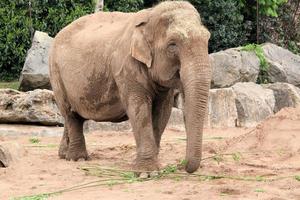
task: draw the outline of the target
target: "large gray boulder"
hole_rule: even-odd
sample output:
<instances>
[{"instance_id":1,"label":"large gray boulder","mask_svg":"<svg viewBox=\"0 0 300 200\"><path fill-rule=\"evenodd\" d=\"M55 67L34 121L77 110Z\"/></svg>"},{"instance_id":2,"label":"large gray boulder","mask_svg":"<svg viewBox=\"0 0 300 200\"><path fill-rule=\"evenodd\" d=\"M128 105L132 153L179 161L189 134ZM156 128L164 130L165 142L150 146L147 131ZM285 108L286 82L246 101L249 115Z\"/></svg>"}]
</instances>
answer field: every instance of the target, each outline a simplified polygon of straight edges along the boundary
<instances>
[{"instance_id":1,"label":"large gray boulder","mask_svg":"<svg viewBox=\"0 0 300 200\"><path fill-rule=\"evenodd\" d=\"M235 98L236 98L235 94L231 88L224 88L220 89L211 89L209 92L209 97L207 109L205 114L204 125L205 128L212 128L231 127L235 127L237 122L237 117L238 119L237 112L235 102ZM177 94L175 97L176 99L175 108L173 108L171 116L168 125L168 127L184 130L183 114L182 109L183 111L183 100L181 94Z\"/></svg>"},{"instance_id":2,"label":"large gray boulder","mask_svg":"<svg viewBox=\"0 0 300 200\"><path fill-rule=\"evenodd\" d=\"M172 110L167 126L167 128L172 129L183 131L185 131L185 127L184 120L183 111L184 110L173 107Z\"/></svg>"},{"instance_id":3,"label":"large gray boulder","mask_svg":"<svg viewBox=\"0 0 300 200\"><path fill-rule=\"evenodd\" d=\"M2 89L0 92L0 123L30 123L48 125L63 125L63 119L57 107L52 91L39 89L32 91L26 92L22 92L10 89Z\"/></svg>"},{"instance_id":4,"label":"large gray boulder","mask_svg":"<svg viewBox=\"0 0 300 200\"><path fill-rule=\"evenodd\" d=\"M262 46L266 59L269 64L269 68L268 72L269 76L271 82L286 82L294 85L298 87L300 87L300 56L293 53L285 49L274 44L268 43L267 43Z\"/></svg>"},{"instance_id":5,"label":"large gray boulder","mask_svg":"<svg viewBox=\"0 0 300 200\"><path fill-rule=\"evenodd\" d=\"M49 37L47 33L36 31L33 38L32 45L27 54L27 55L20 78L20 91L27 91L37 89L51 89L49 78L48 59L48 55L50 46L54 38Z\"/></svg>"},{"instance_id":6,"label":"large gray boulder","mask_svg":"<svg viewBox=\"0 0 300 200\"><path fill-rule=\"evenodd\" d=\"M229 49L215 53L210 54L210 58L213 71L212 76L211 88L220 88L229 87L233 85L238 82L256 82L259 72L260 61L257 57L254 52L244 51L239 48L233 48Z\"/></svg>"},{"instance_id":7,"label":"large gray boulder","mask_svg":"<svg viewBox=\"0 0 300 200\"><path fill-rule=\"evenodd\" d=\"M273 84L269 84L261 85L265 88L273 90L275 98L275 104L274 111L275 113L279 111L281 109L285 107L298 107L296 106L300 105L300 88L297 87L291 84L285 83L275 83Z\"/></svg>"},{"instance_id":8,"label":"large gray boulder","mask_svg":"<svg viewBox=\"0 0 300 200\"><path fill-rule=\"evenodd\" d=\"M230 127L235 127L237 122L238 116L235 102L236 96L232 88L224 88L220 89L211 89L209 93L208 110L207 123L207 127L215 128Z\"/></svg>"},{"instance_id":9,"label":"large gray boulder","mask_svg":"<svg viewBox=\"0 0 300 200\"><path fill-rule=\"evenodd\" d=\"M275 103L275 99L273 91L269 89L265 89L260 85L250 82L246 83L238 83L232 86L233 90L236 95L236 106L238 114L238 126L247 127L255 127L258 123L274 113Z\"/></svg>"}]
</instances>

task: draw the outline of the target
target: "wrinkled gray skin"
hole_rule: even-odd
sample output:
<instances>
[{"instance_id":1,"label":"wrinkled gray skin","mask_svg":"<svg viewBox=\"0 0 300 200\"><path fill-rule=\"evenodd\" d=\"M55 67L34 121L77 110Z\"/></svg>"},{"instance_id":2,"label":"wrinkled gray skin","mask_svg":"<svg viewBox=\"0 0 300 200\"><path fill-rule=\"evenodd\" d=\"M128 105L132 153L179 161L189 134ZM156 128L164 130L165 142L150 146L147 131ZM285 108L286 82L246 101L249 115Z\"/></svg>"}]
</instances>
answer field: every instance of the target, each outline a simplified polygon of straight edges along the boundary
<instances>
[{"instance_id":1,"label":"wrinkled gray skin","mask_svg":"<svg viewBox=\"0 0 300 200\"><path fill-rule=\"evenodd\" d=\"M65 119L65 131L60 145L59 156L68 160L88 159L82 127L84 120L107 121L117 122L129 119L132 125L137 147L137 156L134 166L135 170L144 170L148 171L157 170L159 166L157 159L161 137L170 116L173 100L173 92L174 88L180 88L184 95L184 112L187 136L186 165L186 171L191 173L198 169L201 159L202 133L204 117L210 84L211 70L208 54L208 42L210 35L207 30L201 23L199 14L189 2L164 2L151 9L143 10L136 13L108 13L102 12L82 17L66 27L55 37L50 56L50 77L56 101Z\"/></svg>"}]
</instances>

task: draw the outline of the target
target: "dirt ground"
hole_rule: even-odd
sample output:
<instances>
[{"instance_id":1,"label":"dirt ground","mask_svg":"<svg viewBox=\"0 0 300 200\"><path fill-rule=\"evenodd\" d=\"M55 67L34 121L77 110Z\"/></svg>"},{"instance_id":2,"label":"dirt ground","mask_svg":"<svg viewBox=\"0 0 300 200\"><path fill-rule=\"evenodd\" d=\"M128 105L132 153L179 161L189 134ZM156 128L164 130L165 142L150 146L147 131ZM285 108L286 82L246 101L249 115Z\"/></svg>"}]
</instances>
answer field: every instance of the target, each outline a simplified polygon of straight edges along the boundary
<instances>
[{"instance_id":1,"label":"dirt ground","mask_svg":"<svg viewBox=\"0 0 300 200\"><path fill-rule=\"evenodd\" d=\"M167 199L186 200L211 199L215 200L222 199L246 199L251 200L255 199L270 200L300 200L300 109L287 108L267 119L255 128L209 129L204 129L203 159L201 168L195 173L203 176L196 178L186 174L178 178L171 178L167 177L141 182L134 181L123 184L108 184L72 190L48 197L52 200L81 199L93 200L106 199L121 200L125 199L140 200ZM78 185L95 181L101 178L88 173L81 168L94 165L106 167L130 170L130 166L135 156L135 146L132 132L94 132L86 135L87 148L92 159L88 161L70 162L58 159L57 153L60 137L38 137L39 143L34 143L31 136L0 136L0 140L17 142L25 147L25 153L12 167L0 169L0 200L8 199L21 196L52 192ZM169 165L179 163L185 156L185 133L169 129L164 132L160 154L160 161L163 168Z\"/></svg>"}]
</instances>

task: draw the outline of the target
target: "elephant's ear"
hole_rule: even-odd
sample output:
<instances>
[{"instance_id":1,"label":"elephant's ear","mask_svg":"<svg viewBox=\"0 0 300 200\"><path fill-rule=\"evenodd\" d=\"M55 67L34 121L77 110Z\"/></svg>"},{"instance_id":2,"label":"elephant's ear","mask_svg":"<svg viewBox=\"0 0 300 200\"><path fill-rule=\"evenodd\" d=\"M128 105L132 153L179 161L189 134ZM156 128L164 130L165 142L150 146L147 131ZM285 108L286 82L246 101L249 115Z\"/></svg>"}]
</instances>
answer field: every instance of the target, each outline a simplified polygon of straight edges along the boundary
<instances>
[{"instance_id":1,"label":"elephant's ear","mask_svg":"<svg viewBox=\"0 0 300 200\"><path fill-rule=\"evenodd\" d=\"M143 32L144 32L145 24L148 22L145 20L140 20L140 21L136 23L134 32L132 37L131 46L131 53L132 57L139 61L143 63L149 68L151 67L152 61L151 49L149 44Z\"/></svg>"}]
</instances>

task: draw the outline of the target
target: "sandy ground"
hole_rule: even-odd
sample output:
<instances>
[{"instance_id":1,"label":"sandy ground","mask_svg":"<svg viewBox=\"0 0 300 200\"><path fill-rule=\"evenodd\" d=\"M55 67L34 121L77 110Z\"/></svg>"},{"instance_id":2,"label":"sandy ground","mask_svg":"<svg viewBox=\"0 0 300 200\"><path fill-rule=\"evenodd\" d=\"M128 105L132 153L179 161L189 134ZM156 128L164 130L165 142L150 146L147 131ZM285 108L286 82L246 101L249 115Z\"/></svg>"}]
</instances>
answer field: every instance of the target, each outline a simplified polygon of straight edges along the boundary
<instances>
[{"instance_id":1,"label":"sandy ground","mask_svg":"<svg viewBox=\"0 0 300 200\"><path fill-rule=\"evenodd\" d=\"M142 182L136 182L117 185L109 184L74 190L49 197L51 200L82 199L92 200L105 199L121 200L126 199L146 200L161 199L169 200L228 199L246 199L251 200L255 199L270 200L300 200L300 180L295 177L300 175L300 109L287 108L267 119L256 128L252 129L241 128L225 129L204 129L203 158L202 167L195 173L214 176L221 175L226 178L196 178L186 175L179 179L163 178ZM35 145L29 141L32 136L0 136L0 140L16 142L24 146L25 152L15 164L8 168L0 168L0 200L8 199L21 196L51 192L101 179L87 173L80 168L97 164L96 165L121 169L130 169L131 163L135 156L135 147L132 132L94 132L86 135L87 148L92 159L88 161L70 162L58 159L57 153L60 137L37 137L41 141ZM162 147L160 153L160 160L162 167L178 163L185 157L185 133L169 129L163 134Z\"/></svg>"}]
</instances>

